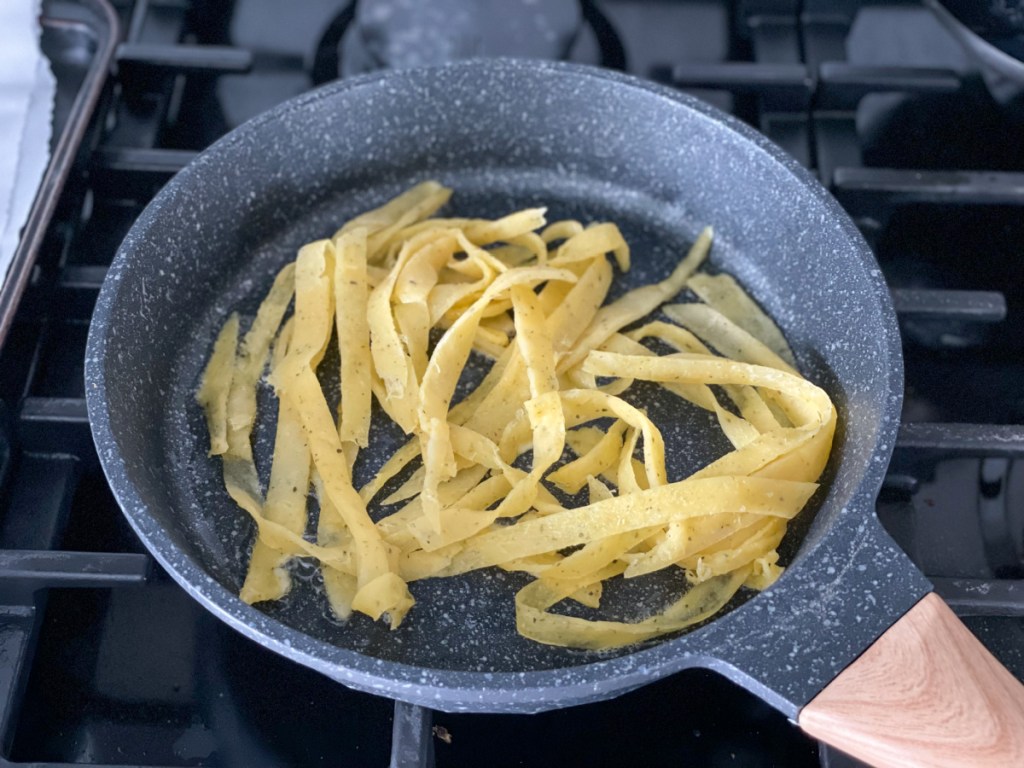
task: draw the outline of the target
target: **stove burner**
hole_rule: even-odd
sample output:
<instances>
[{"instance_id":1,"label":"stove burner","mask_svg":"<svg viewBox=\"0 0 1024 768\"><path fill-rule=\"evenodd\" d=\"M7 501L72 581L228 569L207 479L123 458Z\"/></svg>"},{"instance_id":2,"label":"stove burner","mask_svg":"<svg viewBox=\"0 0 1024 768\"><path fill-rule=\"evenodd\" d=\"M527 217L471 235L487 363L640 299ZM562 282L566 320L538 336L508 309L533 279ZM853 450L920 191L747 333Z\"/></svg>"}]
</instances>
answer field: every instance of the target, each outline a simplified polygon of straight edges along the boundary
<instances>
[{"instance_id":1,"label":"stove burner","mask_svg":"<svg viewBox=\"0 0 1024 768\"><path fill-rule=\"evenodd\" d=\"M548 59L566 59L583 21L580 4L575 0L437 0L427 3L415 0L361 0L355 5L354 20L342 42L341 69L343 75L351 75L383 68L406 68L482 56L512 56Z\"/></svg>"},{"instance_id":2,"label":"stove burner","mask_svg":"<svg viewBox=\"0 0 1024 768\"><path fill-rule=\"evenodd\" d=\"M593 0L444 0L424 4L415 0L352 0L331 20L318 41L310 74L314 86L342 77L390 68L402 68L482 56L506 56L560 60L583 60L609 69L626 70L626 51L618 30ZM590 49L596 49L596 58L591 59Z\"/></svg>"},{"instance_id":3,"label":"stove burner","mask_svg":"<svg viewBox=\"0 0 1024 768\"><path fill-rule=\"evenodd\" d=\"M1019 0L991 0L987 3L944 0L925 0L925 3L949 31L971 55L979 68L987 86L994 99L1003 106L1006 112L1020 122L1024 122L1024 4Z\"/></svg>"},{"instance_id":4,"label":"stove burner","mask_svg":"<svg viewBox=\"0 0 1024 768\"><path fill-rule=\"evenodd\" d=\"M944 6L966 26L986 41L1015 58L1024 60L1024 0L987 0L983 3L976 0L942 0Z\"/></svg>"}]
</instances>

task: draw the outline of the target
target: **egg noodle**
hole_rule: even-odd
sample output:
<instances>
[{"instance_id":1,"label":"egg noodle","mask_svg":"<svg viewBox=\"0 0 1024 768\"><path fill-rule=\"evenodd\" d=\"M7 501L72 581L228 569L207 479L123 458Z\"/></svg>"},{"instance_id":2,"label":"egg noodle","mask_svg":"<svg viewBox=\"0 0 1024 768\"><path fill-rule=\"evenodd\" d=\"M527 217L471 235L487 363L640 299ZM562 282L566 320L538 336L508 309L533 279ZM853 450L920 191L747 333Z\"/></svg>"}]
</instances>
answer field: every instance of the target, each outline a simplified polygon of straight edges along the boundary
<instances>
[{"instance_id":1,"label":"egg noodle","mask_svg":"<svg viewBox=\"0 0 1024 768\"><path fill-rule=\"evenodd\" d=\"M206 413L212 456L221 456L225 489L258 527L241 596L248 603L281 599L290 589L289 561L298 557L319 561L330 608L342 620L355 611L398 627L415 603L407 583L493 567L528 573L533 580L514 596L518 631L539 643L606 650L678 631L718 613L741 587L763 590L781 575L777 550L790 521L807 503L828 460L837 414L826 392L803 378L780 330L729 275L700 272L713 241L707 228L666 278L605 303L615 272L630 269L630 249L615 224L545 220L545 209L525 209L496 220L433 217L451 197L451 189L427 181L347 223L331 238L309 243L281 270L244 334L238 314L230 315L215 342L196 397ZM734 449L686 478L668 477L662 433L642 409L623 398L635 381L655 382L674 397L713 414ZM598 610L606 580L638 578L666 568L683 569L689 586L673 602L641 621L590 620L551 610L567 599ZM353 469L371 440L374 419L391 419L409 438L361 489L353 485ZM264 376L276 395L276 435L269 477L260 481L250 443L257 416L257 389ZM457 403L454 398L464 368L473 354L493 359L486 377ZM333 410L321 383L327 376L340 386L340 406ZM315 536L306 535L311 492L319 505ZM334 339L341 364L327 372L321 362Z\"/></svg>"}]
</instances>

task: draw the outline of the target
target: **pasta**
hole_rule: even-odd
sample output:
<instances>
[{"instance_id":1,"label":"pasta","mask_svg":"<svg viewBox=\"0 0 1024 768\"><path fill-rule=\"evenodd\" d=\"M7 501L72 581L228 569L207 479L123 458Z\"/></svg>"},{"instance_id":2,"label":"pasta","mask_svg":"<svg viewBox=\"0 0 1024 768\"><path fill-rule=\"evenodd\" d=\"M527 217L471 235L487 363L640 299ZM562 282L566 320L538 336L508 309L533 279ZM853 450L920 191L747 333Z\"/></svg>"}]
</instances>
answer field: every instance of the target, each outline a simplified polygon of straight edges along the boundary
<instances>
[{"instance_id":1,"label":"pasta","mask_svg":"<svg viewBox=\"0 0 1024 768\"><path fill-rule=\"evenodd\" d=\"M250 603L279 599L290 590L289 562L312 557L320 563L330 610L342 620L356 612L398 627L415 603L409 583L494 567L527 573L533 579L514 596L518 632L538 642L602 651L683 630L714 616L743 588L766 589L782 574L777 549L791 520L806 506L828 461L837 415L827 393L801 376L782 332L730 276L702 271L713 237L707 228L667 277L606 302L615 272L630 269L631 249L614 223L547 222L545 209L526 209L495 220L434 218L452 191L427 181L343 225L332 238L306 244L278 276L244 336L238 314L229 317L215 342L196 397L206 416L212 456L220 456L226 492L255 522L257 533L240 597ZM637 381L653 382L671 396L713 414L733 449L687 477L669 478L661 429L630 396ZM639 622L602 614L603 586L609 580L640 578L664 569L681 569L691 586ZM256 388L265 374L277 397L276 441L265 493L252 456L251 433L257 418ZM382 417L400 426L408 440L358 489L353 477ZM481 383L458 398L464 368L473 354L493 361ZM587 607L601 618L574 617L554 610L567 599ZM340 404L333 410L321 382L326 376L339 384ZM311 494L318 500L315 541L306 538ZM325 353L335 344L340 362L335 371L322 370ZM697 301L674 302L688 289ZM657 355L650 343L672 351Z\"/></svg>"}]
</instances>

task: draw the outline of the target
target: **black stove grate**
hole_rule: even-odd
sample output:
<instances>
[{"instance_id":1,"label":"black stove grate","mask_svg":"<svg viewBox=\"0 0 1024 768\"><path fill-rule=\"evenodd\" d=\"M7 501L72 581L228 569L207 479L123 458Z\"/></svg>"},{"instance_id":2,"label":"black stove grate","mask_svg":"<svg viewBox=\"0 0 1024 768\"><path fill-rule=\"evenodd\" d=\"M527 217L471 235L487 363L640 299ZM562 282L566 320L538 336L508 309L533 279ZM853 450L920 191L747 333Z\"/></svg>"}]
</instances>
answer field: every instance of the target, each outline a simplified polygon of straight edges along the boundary
<instances>
[{"instance_id":1,"label":"black stove grate","mask_svg":"<svg viewBox=\"0 0 1024 768\"><path fill-rule=\"evenodd\" d=\"M818 749L780 715L724 679L700 670L689 670L614 701L536 716L439 715L345 689L253 645L200 609L155 566L127 527L99 471L85 409L82 363L89 318L108 263L132 222L162 185L201 149L240 120L325 78L341 58L322 47L337 45L353 15L342 0L316 2L320 48L305 55L261 39L268 29L252 22L274 6L254 0L121 0L115 4L126 31L107 90L63 197L0 362L0 765L249 765L338 763L423 765L625 763L727 765L816 765ZM580 34L577 59L609 64L698 93L759 128L820 176L851 214L880 257L904 332L908 387L905 421L878 509L885 525L972 629L1017 676L1024 678L1024 437L1023 357L1024 265L1024 126L1000 116L972 71L954 54L891 56L881 23L936 34L926 11L915 6L757 0L735 3L588 2L588 32ZM968 108L980 130L953 131L934 116ZM821 760L840 766L841 759L824 751ZM921 125L938 126L931 141Z\"/></svg>"}]
</instances>

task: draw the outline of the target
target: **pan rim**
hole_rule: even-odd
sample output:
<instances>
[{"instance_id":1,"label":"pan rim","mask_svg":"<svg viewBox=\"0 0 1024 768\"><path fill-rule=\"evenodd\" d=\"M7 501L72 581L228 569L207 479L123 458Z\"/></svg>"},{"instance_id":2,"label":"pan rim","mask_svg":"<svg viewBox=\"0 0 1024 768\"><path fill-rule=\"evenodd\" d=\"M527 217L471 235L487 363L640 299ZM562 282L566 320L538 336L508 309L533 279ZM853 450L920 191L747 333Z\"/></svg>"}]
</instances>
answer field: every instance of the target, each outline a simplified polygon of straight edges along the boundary
<instances>
[{"instance_id":1,"label":"pan rim","mask_svg":"<svg viewBox=\"0 0 1024 768\"><path fill-rule=\"evenodd\" d=\"M209 161L267 123L357 89L372 88L394 77L443 78L469 69L512 74L524 70L586 80L597 80L647 92L730 130L779 165L822 205L854 252L870 282L886 334L888 407L898 415L903 393L902 349L889 293L874 256L847 214L812 174L759 132L707 103L677 91L624 74L572 63L485 58L411 70L372 74L328 84L279 105L241 125L208 147L160 191L138 218L114 258L99 295L88 335L85 368L87 410L102 469L130 525L156 560L191 595L215 615L260 644L357 689L443 709L473 709L481 711L536 711L613 696L691 665L721 666L714 655L715 637L723 636L766 595L786 583L788 572L776 587L692 632L625 655L589 661L575 666L517 672L483 672L426 668L373 657L327 643L279 621L246 604L207 573L195 559L179 550L150 515L130 479L110 423L104 366L109 316L128 265L131 239L159 219L161 208ZM846 503L856 513L874 518L873 505L895 442L898 418L880 420L872 453ZM801 558L808 562L833 532L827 529ZM792 712L786 701L772 701Z\"/></svg>"}]
</instances>

